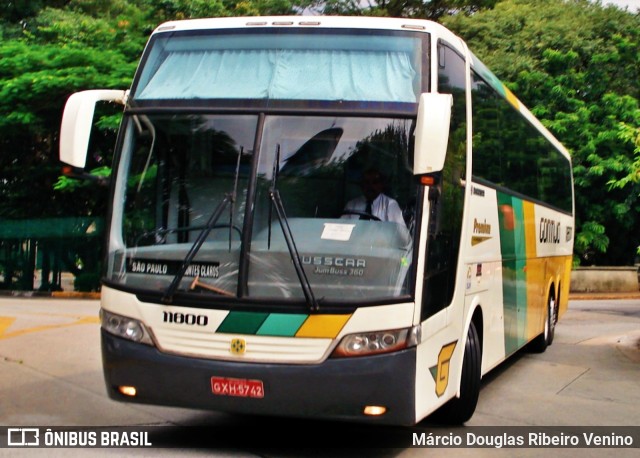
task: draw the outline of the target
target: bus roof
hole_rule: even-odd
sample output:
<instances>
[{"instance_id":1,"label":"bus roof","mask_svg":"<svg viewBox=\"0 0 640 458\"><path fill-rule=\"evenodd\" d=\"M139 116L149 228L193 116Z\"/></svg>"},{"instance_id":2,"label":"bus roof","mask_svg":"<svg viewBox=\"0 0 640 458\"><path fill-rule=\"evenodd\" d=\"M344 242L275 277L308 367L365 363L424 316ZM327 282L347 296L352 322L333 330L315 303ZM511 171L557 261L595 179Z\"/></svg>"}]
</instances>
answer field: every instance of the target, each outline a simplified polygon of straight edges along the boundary
<instances>
[{"instance_id":1,"label":"bus roof","mask_svg":"<svg viewBox=\"0 0 640 458\"><path fill-rule=\"evenodd\" d=\"M316 16L315 16L256 16L252 17L234 17L193 19L167 22L160 25L154 30L153 34L169 31L204 30L211 29L268 27L308 28L318 27L355 29L406 30L430 33L440 35L447 35L450 39L454 37L458 39L450 30L435 22L427 20L381 17Z\"/></svg>"}]
</instances>

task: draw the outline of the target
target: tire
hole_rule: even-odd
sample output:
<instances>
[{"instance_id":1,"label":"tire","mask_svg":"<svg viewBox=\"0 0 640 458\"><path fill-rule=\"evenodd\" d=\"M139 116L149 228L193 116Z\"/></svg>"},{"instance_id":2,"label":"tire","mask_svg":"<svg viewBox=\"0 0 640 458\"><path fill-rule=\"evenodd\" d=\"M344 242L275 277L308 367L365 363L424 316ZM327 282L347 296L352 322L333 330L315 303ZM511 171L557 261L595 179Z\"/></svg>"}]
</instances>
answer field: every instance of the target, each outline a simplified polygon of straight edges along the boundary
<instances>
[{"instance_id":1,"label":"tire","mask_svg":"<svg viewBox=\"0 0 640 458\"><path fill-rule=\"evenodd\" d=\"M437 422L450 425L459 425L464 423L470 419L475 411L479 395L481 379L481 345L475 325L472 321L468 331L467 340L465 346L460 384L460 397L452 399L435 412L433 418Z\"/></svg>"},{"instance_id":2,"label":"tire","mask_svg":"<svg viewBox=\"0 0 640 458\"><path fill-rule=\"evenodd\" d=\"M557 320L556 315L556 306L553 292L550 292L548 296L545 312L545 322L543 332L530 342L530 351L537 353L543 353L549 345L551 345L553 341L555 332L555 325Z\"/></svg>"}]
</instances>

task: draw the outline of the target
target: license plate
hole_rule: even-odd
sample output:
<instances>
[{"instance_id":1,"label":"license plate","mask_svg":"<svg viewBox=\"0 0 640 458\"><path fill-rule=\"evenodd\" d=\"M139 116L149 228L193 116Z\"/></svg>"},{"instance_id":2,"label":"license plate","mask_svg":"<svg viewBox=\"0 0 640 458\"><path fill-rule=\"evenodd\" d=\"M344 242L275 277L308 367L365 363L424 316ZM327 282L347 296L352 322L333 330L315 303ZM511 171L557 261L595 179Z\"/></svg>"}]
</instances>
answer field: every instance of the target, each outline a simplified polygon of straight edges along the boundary
<instances>
[{"instance_id":1,"label":"license plate","mask_svg":"<svg viewBox=\"0 0 640 458\"><path fill-rule=\"evenodd\" d=\"M214 395L243 397L258 398L264 398L264 389L262 380L250 379L243 379L219 377L211 377L211 387Z\"/></svg>"}]
</instances>

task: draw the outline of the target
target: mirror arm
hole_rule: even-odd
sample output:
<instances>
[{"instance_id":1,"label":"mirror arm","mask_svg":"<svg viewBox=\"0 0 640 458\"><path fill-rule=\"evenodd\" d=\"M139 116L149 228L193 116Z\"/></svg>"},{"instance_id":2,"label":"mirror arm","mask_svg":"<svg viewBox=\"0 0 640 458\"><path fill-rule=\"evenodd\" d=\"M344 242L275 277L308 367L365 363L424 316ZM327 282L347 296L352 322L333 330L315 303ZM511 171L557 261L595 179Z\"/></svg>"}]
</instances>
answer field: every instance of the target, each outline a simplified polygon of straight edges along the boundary
<instances>
[{"instance_id":1,"label":"mirror arm","mask_svg":"<svg viewBox=\"0 0 640 458\"><path fill-rule=\"evenodd\" d=\"M91 182L102 187L108 187L110 182L110 177L97 176L92 174L81 168L70 166L65 165L62 169L62 173L65 177Z\"/></svg>"}]
</instances>

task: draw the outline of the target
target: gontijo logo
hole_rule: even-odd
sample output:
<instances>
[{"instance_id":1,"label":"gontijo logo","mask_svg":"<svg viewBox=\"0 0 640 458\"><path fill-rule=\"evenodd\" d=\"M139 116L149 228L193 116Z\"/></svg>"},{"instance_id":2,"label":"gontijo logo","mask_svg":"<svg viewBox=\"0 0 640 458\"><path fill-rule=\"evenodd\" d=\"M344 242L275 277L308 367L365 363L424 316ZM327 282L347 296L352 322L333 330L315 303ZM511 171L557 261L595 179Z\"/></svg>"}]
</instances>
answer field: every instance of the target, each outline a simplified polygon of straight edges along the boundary
<instances>
[{"instance_id":1,"label":"gontijo logo","mask_svg":"<svg viewBox=\"0 0 640 458\"><path fill-rule=\"evenodd\" d=\"M438 360L437 365L430 368L430 371L436 383L435 390L437 396L440 397L444 394L448 385L449 381L450 361L457 343L457 340L442 347L438 356Z\"/></svg>"},{"instance_id":2,"label":"gontijo logo","mask_svg":"<svg viewBox=\"0 0 640 458\"><path fill-rule=\"evenodd\" d=\"M560 244L560 231L561 225L560 221L556 221L546 218L541 218L539 226L539 239L540 243L547 243Z\"/></svg>"}]
</instances>

